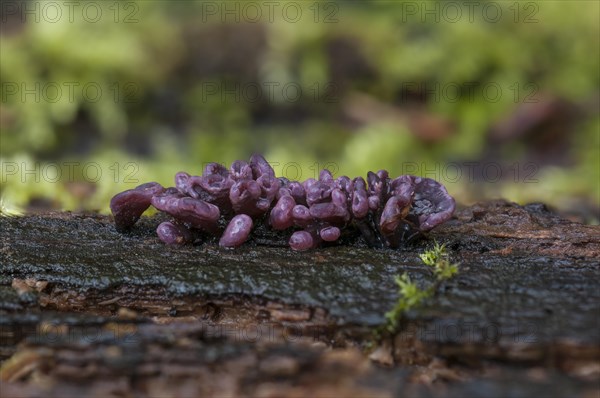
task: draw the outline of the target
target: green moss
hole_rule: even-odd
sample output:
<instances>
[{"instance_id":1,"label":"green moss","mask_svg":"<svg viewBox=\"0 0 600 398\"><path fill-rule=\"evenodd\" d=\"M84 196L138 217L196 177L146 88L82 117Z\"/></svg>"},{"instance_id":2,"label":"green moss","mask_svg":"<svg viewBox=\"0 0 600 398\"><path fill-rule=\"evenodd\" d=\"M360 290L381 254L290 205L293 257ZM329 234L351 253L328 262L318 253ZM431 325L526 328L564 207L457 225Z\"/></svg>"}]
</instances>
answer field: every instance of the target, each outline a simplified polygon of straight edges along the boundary
<instances>
[{"instance_id":1,"label":"green moss","mask_svg":"<svg viewBox=\"0 0 600 398\"><path fill-rule=\"evenodd\" d=\"M424 252L420 256L423 263L430 268L435 277L435 281L427 286L421 287L411 280L408 274L404 273L395 277L395 281L399 290L399 296L398 300L392 309L385 314L387 322L384 327L384 331L392 334L397 331L402 317L407 311L415 309L419 306L427 299L433 296L441 283L454 277L458 272L458 264L452 264L449 259L449 255L446 250L445 244L441 245L436 241L433 248Z\"/></svg>"},{"instance_id":2,"label":"green moss","mask_svg":"<svg viewBox=\"0 0 600 398\"><path fill-rule=\"evenodd\" d=\"M402 275L396 276L395 281L399 289L399 298L392 310L388 311L385 315L387 321L386 330L391 333L395 332L404 313L420 305L423 301L431 296L433 292L431 286L425 289L419 288L416 283L412 282L407 273L403 273Z\"/></svg>"},{"instance_id":3,"label":"green moss","mask_svg":"<svg viewBox=\"0 0 600 398\"><path fill-rule=\"evenodd\" d=\"M24 155L33 162L89 161L120 150L122 155L109 159L107 165L135 161L148 170L159 169L159 176L149 175L148 180L161 179L174 165L195 173L203 162L247 159L254 150L266 154L271 162L307 164L301 175L313 175L312 164L335 164L337 173L363 177L368 170L388 169L392 175L408 173L440 179L460 202L467 203L481 199L481 192L490 197L503 196L521 203L542 199L559 209L596 208L599 201L598 178L598 118L592 110L599 81L597 2L557 2L497 3L503 17L496 23L488 21L481 5L477 6L471 21L469 7L460 4L462 17L454 22L409 14L401 2L331 2L316 8L312 3L301 4L304 17L297 23L286 22L279 12L273 22L247 23L221 23L220 15L200 24L203 10L201 4L139 1L130 1L121 11L121 20L134 10L135 23L114 23L114 4L106 3L101 21L93 24L81 19L28 23L3 37L0 49L0 79L3 83L0 110L0 159L9 162ZM526 182L527 169L515 177L510 169L501 182L474 184L466 170L456 182L441 172L449 165L468 161L483 162L490 147L490 129L529 101L563 99L582 111L579 124L563 132L574 136L565 149L568 158L558 171L550 167L551 159L541 161L534 185ZM107 170L95 190L96 199L83 203L72 198L59 185L40 187L18 183L3 174L0 196L23 208L39 193L62 209L98 204L122 188L111 179L112 170ZM510 165L526 161L526 140L516 138L500 147L501 158ZM444 2L431 1L417 5L426 9L444 9ZM95 86L104 90L98 100L93 99ZM61 87L63 95L55 99L52 87ZM259 99L252 99L254 86L262 89ZM330 16L336 23L322 22ZM355 26L364 26L359 35Z\"/></svg>"}]
</instances>

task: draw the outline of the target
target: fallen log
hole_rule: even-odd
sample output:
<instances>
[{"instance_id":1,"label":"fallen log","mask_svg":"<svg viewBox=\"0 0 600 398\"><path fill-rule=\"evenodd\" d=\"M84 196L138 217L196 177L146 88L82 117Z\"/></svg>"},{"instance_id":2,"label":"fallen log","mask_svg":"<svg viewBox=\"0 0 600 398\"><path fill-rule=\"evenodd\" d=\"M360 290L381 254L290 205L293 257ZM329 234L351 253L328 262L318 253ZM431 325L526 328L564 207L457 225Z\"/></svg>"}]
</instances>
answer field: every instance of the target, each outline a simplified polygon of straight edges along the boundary
<instances>
[{"instance_id":1,"label":"fallen log","mask_svg":"<svg viewBox=\"0 0 600 398\"><path fill-rule=\"evenodd\" d=\"M343 387L373 384L364 395L393 393L410 385L411 395L477 395L475 385L501 397L506 377L515 377L515 389L525 395L563 388L577 395L597 390L592 380L600 375L600 359L598 315L600 311L600 228L565 221L538 204L523 207L504 201L481 203L458 211L453 219L413 245L399 250L373 250L357 240L303 253L289 251L281 234L265 230L256 231L253 240L234 250L220 249L215 241L194 246L174 247L164 246L154 234L161 216L143 218L128 235L117 232L109 217L95 214L55 213L21 217L0 218L0 305L2 336L2 387L12 394L35 395L48 386L39 384L39 380L53 380L51 394L79 391L68 370L77 366L69 361L81 354L89 358L89 368L82 380L104 392L110 380L119 380L116 395L124 390L148 395L171 388L189 386L189 391L216 392L220 386L208 383L220 378L238 394L281 394L316 391L323 395L346 392ZM433 276L417 257L435 241L447 244L453 261L460 264L458 276L440 285L435 297L405 315L399 333L376 348L378 363L395 364L400 374L370 366L365 356L348 348L355 345L365 352L373 351L373 330L385 322L385 314L399 298L393 277L406 271L416 283L427 283ZM240 360L246 357L231 346L255 358L262 350L288 349L278 365L263 365L256 359L235 379L224 350ZM319 377L320 364L331 356L323 347L342 347L340 355L355 363L333 381ZM157 378L157 372L183 355L177 345L164 346L164 338L183 328L182 341L200 347L195 355L167 372L172 378ZM290 369L278 385L253 372L256 366ZM210 375L206 347L211 347L222 372ZM133 335L136 354L121 347L123 335ZM515 371L521 366L540 370L544 378ZM494 377L481 375L489 366L502 368ZM302 365L302 357L313 354L310 365ZM215 389L201 390L195 383L210 385ZM441 379L444 388L431 386ZM195 369L186 374L180 367ZM136 386L140 373L144 382Z\"/></svg>"}]
</instances>

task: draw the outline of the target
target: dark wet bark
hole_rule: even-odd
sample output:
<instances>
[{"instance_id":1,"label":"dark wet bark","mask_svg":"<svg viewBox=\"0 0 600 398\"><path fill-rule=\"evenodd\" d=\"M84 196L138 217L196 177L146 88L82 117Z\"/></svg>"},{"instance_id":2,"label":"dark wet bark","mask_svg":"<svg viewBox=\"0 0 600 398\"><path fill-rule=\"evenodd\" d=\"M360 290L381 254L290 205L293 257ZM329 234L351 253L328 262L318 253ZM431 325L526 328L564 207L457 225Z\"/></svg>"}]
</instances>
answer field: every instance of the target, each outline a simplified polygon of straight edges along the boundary
<instances>
[{"instance_id":1,"label":"dark wet bark","mask_svg":"<svg viewBox=\"0 0 600 398\"><path fill-rule=\"evenodd\" d=\"M164 246L153 232L162 218L143 218L131 232L121 235L107 216L60 213L0 220L0 307L2 335L2 393L36 396L49 389L53 395L78 395L91 385L101 395L134 393L160 395L172 389L187 397L227 391L234 395L291 395L294 391L307 395L392 394L402 391L415 396L476 395L505 396L509 384L517 396L598 393L596 379L600 374L599 322L600 304L600 227L567 222L548 212L543 205L519 206L502 201L479 204L459 211L452 220L403 250L373 250L352 236L341 237L342 244L301 253L289 250L286 236L266 230L255 231L252 240L236 250L220 249L217 242L181 247ZM398 299L393 276L405 272L422 285L434 279L418 257L435 240L448 245L453 261L461 263L458 276L440 286L435 297L405 316L400 333L377 348L372 358L397 365L391 370L369 365L367 346L373 342L373 329L385 322L384 315ZM75 371L82 363L87 371Z\"/></svg>"}]
</instances>

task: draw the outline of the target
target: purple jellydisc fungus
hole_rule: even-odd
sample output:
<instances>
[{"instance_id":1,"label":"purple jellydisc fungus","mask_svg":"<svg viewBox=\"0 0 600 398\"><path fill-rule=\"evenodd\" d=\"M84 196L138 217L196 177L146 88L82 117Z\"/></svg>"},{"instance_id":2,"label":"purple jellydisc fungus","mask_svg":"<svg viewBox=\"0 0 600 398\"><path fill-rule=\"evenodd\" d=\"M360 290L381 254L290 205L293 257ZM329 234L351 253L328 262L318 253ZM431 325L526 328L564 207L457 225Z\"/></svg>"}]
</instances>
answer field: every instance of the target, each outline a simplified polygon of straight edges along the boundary
<instances>
[{"instance_id":1,"label":"purple jellydisc fungus","mask_svg":"<svg viewBox=\"0 0 600 398\"><path fill-rule=\"evenodd\" d=\"M110 206L112 212L114 216L115 224L118 230L124 230L134 225L146 209L151 205L151 201L154 195L162 193L164 189L161 185L155 182L151 182L140 185L133 189L122 192L116 195L111 199Z\"/></svg>"},{"instance_id":2,"label":"purple jellydisc fungus","mask_svg":"<svg viewBox=\"0 0 600 398\"><path fill-rule=\"evenodd\" d=\"M258 182L254 180L241 180L232 186L229 194L229 198L235 213L238 214L242 213L257 216L264 213L263 209L258 208L257 205L259 201L261 193L261 188Z\"/></svg>"},{"instance_id":3,"label":"purple jellydisc fungus","mask_svg":"<svg viewBox=\"0 0 600 398\"><path fill-rule=\"evenodd\" d=\"M238 214L232 218L232 219L225 230L218 244L223 247L237 247L244 243L248 238L253 226L253 221L247 214Z\"/></svg>"},{"instance_id":4,"label":"purple jellydisc fungus","mask_svg":"<svg viewBox=\"0 0 600 398\"><path fill-rule=\"evenodd\" d=\"M277 230L284 230L293 226L294 222L293 215L293 210L296 205L294 198L290 195L283 195L278 201L271 211L270 216L270 222L272 227Z\"/></svg>"},{"instance_id":5,"label":"purple jellydisc fungus","mask_svg":"<svg viewBox=\"0 0 600 398\"><path fill-rule=\"evenodd\" d=\"M320 230L319 234L322 239L329 242L335 241L340 238L341 233L340 229L336 227L327 227Z\"/></svg>"},{"instance_id":6,"label":"purple jellydisc fungus","mask_svg":"<svg viewBox=\"0 0 600 398\"><path fill-rule=\"evenodd\" d=\"M160 240L166 244L173 245L180 245L192 242L193 238L191 231L184 226L179 224L167 221L160 224L157 229L157 234Z\"/></svg>"},{"instance_id":7,"label":"purple jellydisc fungus","mask_svg":"<svg viewBox=\"0 0 600 398\"><path fill-rule=\"evenodd\" d=\"M195 228L204 230L210 232L216 231L216 226L220 216L219 208L213 204L208 203L202 200L174 194L172 195L158 195L152 198L151 202L154 207L169 214L182 223L186 223Z\"/></svg>"},{"instance_id":8,"label":"purple jellydisc fungus","mask_svg":"<svg viewBox=\"0 0 600 398\"><path fill-rule=\"evenodd\" d=\"M171 216L174 220L161 223L157 229L157 235L165 244L178 245L192 242L200 234L219 238L219 245L225 247L238 247L249 239L254 226L258 223L289 236L288 245L294 250L305 250L340 241L343 232L344 238L359 235L370 246L398 248L451 218L455 208L455 202L441 183L431 179L405 175L390 179L387 171L368 172L366 180L361 177L351 179L346 176L336 178L327 170L321 170L318 179L310 178L302 182L292 181L282 177L277 178L269 163L262 156L254 154L248 162L237 160L228 168L217 163L208 163L200 177L181 172L175 175L175 187L163 188L159 183L148 183L115 195L110 204L117 229L121 231L131 228L150 205Z\"/></svg>"},{"instance_id":9,"label":"purple jellydisc fungus","mask_svg":"<svg viewBox=\"0 0 600 398\"><path fill-rule=\"evenodd\" d=\"M302 251L310 249L315 247L315 240L312 234L307 231L297 231L292 234L289 240L289 246L293 249L298 251Z\"/></svg>"},{"instance_id":10,"label":"purple jellydisc fungus","mask_svg":"<svg viewBox=\"0 0 600 398\"><path fill-rule=\"evenodd\" d=\"M357 177L353 182L354 188L352 196L352 211L355 217L360 219L366 217L369 210L369 206L366 188L365 182L362 177Z\"/></svg>"},{"instance_id":11,"label":"purple jellydisc fungus","mask_svg":"<svg viewBox=\"0 0 600 398\"><path fill-rule=\"evenodd\" d=\"M292 214L293 220L295 225L301 227L305 227L312 223L313 221L309 208L303 205L296 205L292 210Z\"/></svg>"},{"instance_id":12,"label":"purple jellydisc fungus","mask_svg":"<svg viewBox=\"0 0 600 398\"><path fill-rule=\"evenodd\" d=\"M437 181L427 178L413 177L415 188L414 201L411 210L411 214L418 219L418 226L421 231L427 231L444 222L450 219L455 209L455 200L448 193L445 187Z\"/></svg>"}]
</instances>

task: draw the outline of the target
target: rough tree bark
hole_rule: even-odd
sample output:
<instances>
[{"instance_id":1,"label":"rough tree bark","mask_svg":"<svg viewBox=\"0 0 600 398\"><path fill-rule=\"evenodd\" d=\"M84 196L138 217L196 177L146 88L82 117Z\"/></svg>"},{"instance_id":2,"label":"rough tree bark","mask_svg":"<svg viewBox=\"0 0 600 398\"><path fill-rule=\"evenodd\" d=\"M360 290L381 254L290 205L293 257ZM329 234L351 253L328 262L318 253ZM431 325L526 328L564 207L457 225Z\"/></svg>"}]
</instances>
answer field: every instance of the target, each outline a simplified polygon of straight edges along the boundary
<instances>
[{"instance_id":1,"label":"rough tree bark","mask_svg":"<svg viewBox=\"0 0 600 398\"><path fill-rule=\"evenodd\" d=\"M458 211L453 219L414 245L397 251L369 249L358 241L301 253L293 252L284 246L284 237L261 228L251 242L235 250L221 250L214 242L184 247L166 247L154 236L159 216L144 219L128 234L117 233L108 216L61 213L0 219L0 260L1 396L162 395L198 396L207 394L277 396L285 395L486 396L578 395L597 394L600 371L600 288L600 228L565 221L538 204L523 207L502 200L478 204ZM399 298L393 277L406 271L416 283L425 284L433 278L418 256L435 241L447 244L453 261L461 263L458 276L440 286L435 297L405 315L399 334L381 341L374 340L373 330L385 322L384 315Z\"/></svg>"}]
</instances>

